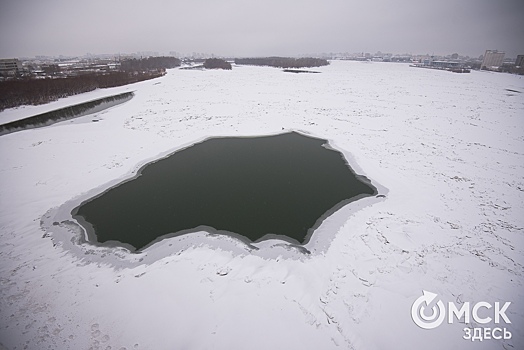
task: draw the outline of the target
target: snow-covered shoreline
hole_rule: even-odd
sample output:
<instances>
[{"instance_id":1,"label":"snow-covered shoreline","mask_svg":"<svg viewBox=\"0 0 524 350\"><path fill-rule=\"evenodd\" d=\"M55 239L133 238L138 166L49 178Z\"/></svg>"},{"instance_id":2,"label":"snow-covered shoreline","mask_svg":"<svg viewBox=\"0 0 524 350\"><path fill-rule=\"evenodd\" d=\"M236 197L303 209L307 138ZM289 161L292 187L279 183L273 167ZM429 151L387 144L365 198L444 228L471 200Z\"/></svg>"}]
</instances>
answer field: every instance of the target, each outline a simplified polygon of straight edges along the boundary
<instances>
[{"instance_id":1,"label":"snow-covered shoreline","mask_svg":"<svg viewBox=\"0 0 524 350\"><path fill-rule=\"evenodd\" d=\"M290 74L268 67L233 67L232 71L202 71L170 70L165 77L118 88L94 91L97 98L134 89L135 97L124 104L99 113L97 124L89 116L39 129L0 136L0 271L1 281L0 344L7 348L99 349L244 348L340 348L368 349L397 348L501 348L523 345L524 222L521 215L524 208L524 146L523 131L524 94L508 93L507 88L524 91L524 81L518 76L477 72L466 74L410 69L406 64L333 62L318 74ZM161 257L149 260L136 253L132 266L114 266L116 250L99 251L100 260L94 263L88 249L76 255L39 228L42 215L103 185L124 178L147 161L211 136L255 136L279 133L283 130L298 130L329 140L359 167L357 171L389 189L386 199L358 210L337 212L338 218L319 227L318 235L332 238L317 254L298 259L285 259L282 255L260 256L235 247L235 243L223 237L207 237L208 244L182 240L183 249L170 254L170 238L152 246ZM505 325L513 334L512 340L474 342L463 340L463 323L445 324L434 330L418 329L409 316L411 305L424 289L437 293L443 301L513 301L507 314L513 323ZM26 107L0 113L2 122L95 98L90 92L43 106Z\"/></svg>"}]
</instances>

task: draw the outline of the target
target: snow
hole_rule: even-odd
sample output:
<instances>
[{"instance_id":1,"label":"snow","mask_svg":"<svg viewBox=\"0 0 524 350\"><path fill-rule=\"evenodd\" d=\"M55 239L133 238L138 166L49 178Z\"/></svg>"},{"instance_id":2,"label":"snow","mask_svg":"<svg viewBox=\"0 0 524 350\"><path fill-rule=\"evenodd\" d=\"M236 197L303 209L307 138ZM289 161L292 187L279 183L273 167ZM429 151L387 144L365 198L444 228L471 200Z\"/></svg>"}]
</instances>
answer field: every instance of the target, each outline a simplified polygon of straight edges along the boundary
<instances>
[{"instance_id":1,"label":"snow","mask_svg":"<svg viewBox=\"0 0 524 350\"><path fill-rule=\"evenodd\" d=\"M232 71L169 70L165 77L118 88L93 91L40 106L23 107L0 112L0 121L5 122L126 91L135 91L134 99L96 114L100 122L92 123L93 115L0 137L0 346L10 349L227 349L231 348L372 349L439 349L443 348L484 349L522 348L524 343L524 220L522 214L524 207L524 93L512 93L508 89L524 92L524 80L518 76L485 72L455 74L441 71L414 69L404 64L333 61L329 66L317 68L322 74L288 74L270 67L234 66ZM361 200L344 207L322 223L307 246L313 253L304 255L278 240L263 241L253 250L232 237L210 236L204 232L164 239L140 254L130 254L126 249L97 246L81 241L82 232L69 223L52 224L67 217L65 206L84 199L133 175L143 164L212 136L253 136L273 134L292 130L330 140L330 145L344 153L351 166L380 186L386 198ZM419 329L410 318L411 306L424 290L436 293L444 303L462 301L512 302L507 314L512 324L470 325L474 327L505 327L514 335L509 340L464 341L464 324L456 322L430 330Z\"/></svg>"}]
</instances>

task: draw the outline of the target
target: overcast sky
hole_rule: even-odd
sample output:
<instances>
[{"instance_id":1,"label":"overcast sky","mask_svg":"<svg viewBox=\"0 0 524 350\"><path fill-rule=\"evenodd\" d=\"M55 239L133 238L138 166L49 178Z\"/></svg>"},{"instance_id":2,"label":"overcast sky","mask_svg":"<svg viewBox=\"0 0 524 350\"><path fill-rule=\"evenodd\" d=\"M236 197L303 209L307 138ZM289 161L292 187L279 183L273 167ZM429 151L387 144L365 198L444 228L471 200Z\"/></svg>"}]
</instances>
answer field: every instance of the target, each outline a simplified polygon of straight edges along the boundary
<instances>
[{"instance_id":1,"label":"overcast sky","mask_svg":"<svg viewBox=\"0 0 524 350\"><path fill-rule=\"evenodd\" d=\"M171 51L182 53L203 52L226 56L294 55L328 52L381 52L443 55L455 53L477 57L487 49L503 50L509 58L524 53L524 0L256 0L139 0L0 0L0 58L46 55L73 55L151 51L167 54Z\"/></svg>"}]
</instances>

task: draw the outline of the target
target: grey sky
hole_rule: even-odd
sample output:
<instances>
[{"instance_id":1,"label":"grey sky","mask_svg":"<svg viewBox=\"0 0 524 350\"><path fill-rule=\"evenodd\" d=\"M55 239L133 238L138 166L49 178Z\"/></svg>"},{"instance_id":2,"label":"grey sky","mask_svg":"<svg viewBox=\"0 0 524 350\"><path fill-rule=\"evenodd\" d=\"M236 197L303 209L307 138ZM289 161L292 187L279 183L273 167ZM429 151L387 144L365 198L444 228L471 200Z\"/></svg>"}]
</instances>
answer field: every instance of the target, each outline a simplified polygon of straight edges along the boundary
<instances>
[{"instance_id":1,"label":"grey sky","mask_svg":"<svg viewBox=\"0 0 524 350\"><path fill-rule=\"evenodd\" d=\"M177 52L183 53L202 52L233 56L288 55L328 52L375 52L447 54L456 53L477 57L487 49L506 50L506 56L514 57L518 54L524 54L524 0L360 0L246 0L139 0L0 0L0 58L41 55L82 55L86 53L128 53L140 51Z\"/></svg>"}]
</instances>

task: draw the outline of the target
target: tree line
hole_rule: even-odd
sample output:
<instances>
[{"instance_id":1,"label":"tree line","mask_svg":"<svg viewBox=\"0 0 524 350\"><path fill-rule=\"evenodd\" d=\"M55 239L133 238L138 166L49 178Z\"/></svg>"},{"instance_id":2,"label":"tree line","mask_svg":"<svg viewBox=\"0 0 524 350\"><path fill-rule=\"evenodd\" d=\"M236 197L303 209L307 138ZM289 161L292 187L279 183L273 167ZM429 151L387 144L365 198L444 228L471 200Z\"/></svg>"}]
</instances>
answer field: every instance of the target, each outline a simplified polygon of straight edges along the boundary
<instances>
[{"instance_id":1,"label":"tree line","mask_svg":"<svg viewBox=\"0 0 524 350\"><path fill-rule=\"evenodd\" d=\"M209 69L220 69L231 70L232 68L231 64L228 62L222 59L214 58L209 58L204 61L203 66L204 68Z\"/></svg>"},{"instance_id":2,"label":"tree line","mask_svg":"<svg viewBox=\"0 0 524 350\"><path fill-rule=\"evenodd\" d=\"M94 90L98 88L106 88L120 86L162 76L165 74L165 69L178 67L181 63L180 59L173 57L151 57L140 59L130 59L121 61L121 63L119 71L100 72L81 72L79 75L57 78L34 79L28 78L0 81L0 111L9 108L16 107L22 105L33 105L44 104L61 98ZM54 72L58 67L50 66L49 70Z\"/></svg>"},{"instance_id":3,"label":"tree line","mask_svg":"<svg viewBox=\"0 0 524 350\"><path fill-rule=\"evenodd\" d=\"M0 82L0 111L7 108L16 107L22 105L33 105L44 104L61 98L94 90L98 88L106 88L120 86L162 76L165 74L165 70L155 70L157 71L133 72L124 72L120 71L101 74L92 73L63 78L49 79L31 79L9 80Z\"/></svg>"},{"instance_id":4,"label":"tree line","mask_svg":"<svg viewBox=\"0 0 524 350\"><path fill-rule=\"evenodd\" d=\"M259 58L239 58L235 59L235 64L248 65L267 66L283 68L292 68L315 67L330 65L328 61L324 59L307 57L303 58L276 57L275 57L263 57Z\"/></svg>"},{"instance_id":5,"label":"tree line","mask_svg":"<svg viewBox=\"0 0 524 350\"><path fill-rule=\"evenodd\" d=\"M125 71L143 71L159 69L168 69L177 67L181 65L180 59L173 57L167 57L164 56L160 57L151 57L139 59L132 59L122 60L120 63L120 70Z\"/></svg>"}]
</instances>

